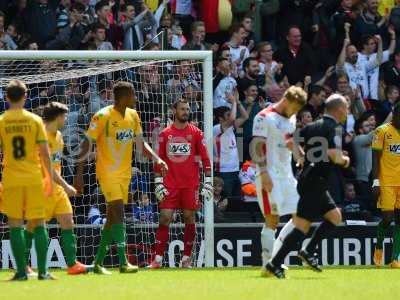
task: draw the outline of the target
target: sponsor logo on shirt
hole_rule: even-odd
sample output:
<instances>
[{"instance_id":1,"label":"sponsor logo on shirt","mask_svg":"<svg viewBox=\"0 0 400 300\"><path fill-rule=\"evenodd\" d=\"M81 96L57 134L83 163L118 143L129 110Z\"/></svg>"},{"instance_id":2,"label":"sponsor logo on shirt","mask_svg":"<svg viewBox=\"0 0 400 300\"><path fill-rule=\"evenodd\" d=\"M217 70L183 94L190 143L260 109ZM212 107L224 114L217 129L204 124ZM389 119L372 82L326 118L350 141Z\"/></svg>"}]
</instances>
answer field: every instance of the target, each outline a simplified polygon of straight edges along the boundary
<instances>
[{"instance_id":1,"label":"sponsor logo on shirt","mask_svg":"<svg viewBox=\"0 0 400 300\"><path fill-rule=\"evenodd\" d=\"M400 154L400 144L390 144L389 147L389 151L392 153L396 154Z\"/></svg>"},{"instance_id":2,"label":"sponsor logo on shirt","mask_svg":"<svg viewBox=\"0 0 400 300\"><path fill-rule=\"evenodd\" d=\"M121 130L117 130L116 133L116 140L120 142L127 142L133 139L134 136L133 129L123 129Z\"/></svg>"},{"instance_id":3,"label":"sponsor logo on shirt","mask_svg":"<svg viewBox=\"0 0 400 300\"><path fill-rule=\"evenodd\" d=\"M191 153L191 144L189 143L169 143L168 146L168 154L171 155L182 155L189 156Z\"/></svg>"}]
</instances>

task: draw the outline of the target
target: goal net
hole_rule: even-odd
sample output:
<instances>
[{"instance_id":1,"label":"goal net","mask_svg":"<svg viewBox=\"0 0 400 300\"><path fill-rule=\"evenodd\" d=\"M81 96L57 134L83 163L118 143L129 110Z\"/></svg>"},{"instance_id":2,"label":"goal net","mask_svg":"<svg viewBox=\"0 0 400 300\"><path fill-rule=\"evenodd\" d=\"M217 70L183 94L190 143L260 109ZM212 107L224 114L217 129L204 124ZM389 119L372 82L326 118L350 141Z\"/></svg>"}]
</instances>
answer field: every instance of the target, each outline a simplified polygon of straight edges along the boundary
<instances>
[{"instance_id":1,"label":"goal net","mask_svg":"<svg viewBox=\"0 0 400 300\"><path fill-rule=\"evenodd\" d=\"M25 108L41 116L44 105L53 101L64 103L70 108L63 131L65 145L62 161L62 175L72 185L79 149L79 145L85 137L85 133L93 114L103 107L113 104L112 85L118 81L129 81L134 85L136 93L136 109L140 114L145 139L155 149L158 133L172 121L171 103L180 98L188 99L192 111L190 120L204 131L208 144L212 144L210 129L212 125L211 96L205 97L209 93L212 75L209 58L212 53L206 52L113 52L46 52L38 51L21 53L9 52L6 60L0 56L0 110L4 111L7 107L4 90L8 82L13 79L19 79L25 82L29 89ZM154 257L155 233L158 226L159 211L154 191L153 163L136 152L132 166L132 178L129 189L129 203L125 209L127 228L127 254L129 262L142 266L148 265ZM87 161L84 176L85 187L83 196L71 198L74 211L75 231L78 242L77 259L87 264L92 264L100 239L100 230L105 221L105 200L96 181L95 166L95 159L93 155ZM196 215L197 229L196 239L192 257L196 267L213 265L212 214L212 204L202 201L202 207ZM170 227L170 242L164 257L164 266L176 267L181 258L183 245L183 221L182 212L176 211L173 222ZM54 220L49 223L51 242L48 254L51 266L62 266L64 262L59 246L59 229ZM0 233L3 269L13 260L6 257L8 233L5 216L2 215ZM114 266L118 264L117 250L112 247L105 261L105 265ZM31 263L35 264L35 255L33 250Z\"/></svg>"}]
</instances>

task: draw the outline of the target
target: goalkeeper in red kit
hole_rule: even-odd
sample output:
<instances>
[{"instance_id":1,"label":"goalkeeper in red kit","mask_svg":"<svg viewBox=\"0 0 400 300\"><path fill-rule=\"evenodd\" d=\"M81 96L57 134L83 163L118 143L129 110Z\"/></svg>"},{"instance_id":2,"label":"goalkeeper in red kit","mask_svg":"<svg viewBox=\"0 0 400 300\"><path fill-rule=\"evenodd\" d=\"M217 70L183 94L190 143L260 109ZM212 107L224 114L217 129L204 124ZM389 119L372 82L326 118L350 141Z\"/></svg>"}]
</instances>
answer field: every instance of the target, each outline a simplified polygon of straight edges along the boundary
<instances>
[{"instance_id":1,"label":"goalkeeper in red kit","mask_svg":"<svg viewBox=\"0 0 400 300\"><path fill-rule=\"evenodd\" d=\"M159 136L159 142L158 153L159 157L167 163L168 167L167 173L162 175L160 170L156 164L155 169L155 193L159 203L160 212L159 227L156 233L155 257L149 267L156 269L161 267L164 253L169 237L169 225L173 218L174 211L177 209L182 209L185 226L183 241L184 245L183 255L180 266L184 268L189 268L192 264L191 255L196 232L195 223L195 213L200 208L199 195L199 191L207 200L211 200L213 193L210 162L202 131L191 123L189 122L190 108L189 103L185 100L178 100L173 105L174 123L162 130ZM204 176L204 183L200 189L200 170L202 165Z\"/></svg>"}]
</instances>

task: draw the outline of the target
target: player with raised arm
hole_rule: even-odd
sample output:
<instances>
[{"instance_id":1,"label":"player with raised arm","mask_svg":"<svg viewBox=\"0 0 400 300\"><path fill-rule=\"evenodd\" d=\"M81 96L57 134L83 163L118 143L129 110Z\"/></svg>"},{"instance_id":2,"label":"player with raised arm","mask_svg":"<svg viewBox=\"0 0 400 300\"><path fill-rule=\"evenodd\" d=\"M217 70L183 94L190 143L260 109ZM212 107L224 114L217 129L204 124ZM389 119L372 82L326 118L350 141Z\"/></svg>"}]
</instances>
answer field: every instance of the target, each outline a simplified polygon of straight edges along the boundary
<instances>
[{"instance_id":1,"label":"player with raised arm","mask_svg":"<svg viewBox=\"0 0 400 300\"><path fill-rule=\"evenodd\" d=\"M263 213L265 220L261 233L262 257L263 268L262 269L262 275L266 275L265 266L273 254L275 247L275 253L279 245L279 241L283 240L285 234L293 227L292 221L289 221L286 226L282 229L278 239L275 241L276 228L279 222L281 216L292 214L296 212L299 196L296 189L297 183L292 171L292 151L296 159L300 159L301 149L293 143L293 134L296 128L296 115L306 103L307 99L307 95L305 91L299 87L291 86L284 94L282 98L279 102L268 107L259 112L254 119L253 128L253 138L250 151L253 160L256 164L257 169L256 176L256 183L257 197L261 212Z\"/></svg>"},{"instance_id":2,"label":"player with raised arm","mask_svg":"<svg viewBox=\"0 0 400 300\"><path fill-rule=\"evenodd\" d=\"M74 183L78 193L82 193L84 184L83 179L83 173L85 162L84 157L91 152L89 140L96 143L96 176L107 204L107 220L102 231L100 244L98 248L94 264L94 273L106 275L112 274L102 266L111 243L115 242L117 246L120 273L135 273L139 268L128 263L125 251L126 245L126 233L124 211L124 206L128 201L128 192L132 174L132 158L135 144L137 149L154 159L161 169L166 169L166 165L143 139L141 123L137 110L130 108L135 106L135 92L132 83L120 81L113 85L114 104L103 108L94 115L89 126L86 139L82 142Z\"/></svg>"},{"instance_id":3,"label":"player with raised arm","mask_svg":"<svg viewBox=\"0 0 400 300\"><path fill-rule=\"evenodd\" d=\"M44 280L55 279L49 272L48 274L47 263L48 235L45 225L45 196L52 195L52 179L51 164L46 133L42 119L38 116L23 109L25 103L27 88L23 82L18 80L11 80L6 89L6 97L10 108L0 116L0 139L3 156L3 167L2 182L3 186L2 205L3 212L7 215L10 229L10 239L11 247L17 266L17 271L12 280L27 280L25 252L26 254L26 246L23 226L25 218L33 233L38 262L38 280ZM44 171L44 179L42 171Z\"/></svg>"},{"instance_id":4,"label":"player with raised arm","mask_svg":"<svg viewBox=\"0 0 400 300\"><path fill-rule=\"evenodd\" d=\"M376 129L372 144L373 154L372 159L373 193L378 207L382 213L382 219L377 228L377 241L374 253L374 264L381 267L384 263L383 248L383 241L393 219L395 223L393 234L393 247L390 268L400 268L400 174L400 102L394 105L393 114L393 118L391 122L382 125Z\"/></svg>"},{"instance_id":5,"label":"player with raised arm","mask_svg":"<svg viewBox=\"0 0 400 300\"><path fill-rule=\"evenodd\" d=\"M156 186L155 190L156 196L159 201L160 214L159 227L156 234L155 258L149 266L149 268L156 269L161 268L163 257L167 243L169 239L169 225L173 218L174 211L182 208L185 227L183 240L184 244L183 256L180 263L181 268L190 268L192 265L191 255L196 232L195 223L195 213L199 208L200 162L205 176L204 183L201 189L201 193L206 199L211 200L213 193L210 160L204 140L203 134L201 130L189 122L190 108L189 103L182 99L177 101L173 105L174 121L175 122L160 132L158 152L161 159L165 160L168 166L168 172L163 177L159 167L156 167L155 173L155 182Z\"/></svg>"},{"instance_id":6,"label":"player with raised arm","mask_svg":"<svg viewBox=\"0 0 400 300\"><path fill-rule=\"evenodd\" d=\"M52 218L56 218L61 228L61 240L68 268L66 273L73 275L81 274L87 272L87 267L76 260L77 243L74 232L73 211L69 197L77 195L74 187L68 184L61 175L61 163L63 150L64 146L62 134L60 131L64 126L66 115L68 112L68 107L61 103L55 102L51 102L44 107L43 113L42 117L44 121L49 144L53 173L54 187L53 196L46 198L46 218L49 222ZM30 249L32 244L33 234L33 229L28 225L25 232L25 236L27 247L27 261L28 261Z\"/></svg>"}]
</instances>

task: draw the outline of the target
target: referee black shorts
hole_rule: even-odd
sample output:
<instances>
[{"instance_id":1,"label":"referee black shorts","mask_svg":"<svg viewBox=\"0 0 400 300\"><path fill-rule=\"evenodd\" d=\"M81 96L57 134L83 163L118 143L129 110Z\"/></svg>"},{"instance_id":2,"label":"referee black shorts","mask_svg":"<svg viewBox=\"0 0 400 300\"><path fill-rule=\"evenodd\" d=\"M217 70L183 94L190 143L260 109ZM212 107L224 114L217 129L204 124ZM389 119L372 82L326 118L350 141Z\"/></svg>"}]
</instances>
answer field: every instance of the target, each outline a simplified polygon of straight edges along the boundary
<instances>
[{"instance_id":1,"label":"referee black shorts","mask_svg":"<svg viewBox=\"0 0 400 300\"><path fill-rule=\"evenodd\" d=\"M319 176L309 176L305 178L299 178L297 188L300 198L297 207L297 216L298 216L311 222L322 217L324 215L329 211L337 207L335 203L328 190L328 186L327 181L323 178Z\"/></svg>"}]
</instances>

